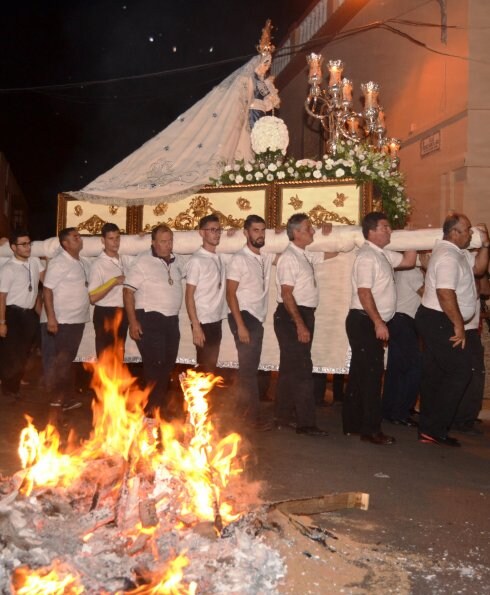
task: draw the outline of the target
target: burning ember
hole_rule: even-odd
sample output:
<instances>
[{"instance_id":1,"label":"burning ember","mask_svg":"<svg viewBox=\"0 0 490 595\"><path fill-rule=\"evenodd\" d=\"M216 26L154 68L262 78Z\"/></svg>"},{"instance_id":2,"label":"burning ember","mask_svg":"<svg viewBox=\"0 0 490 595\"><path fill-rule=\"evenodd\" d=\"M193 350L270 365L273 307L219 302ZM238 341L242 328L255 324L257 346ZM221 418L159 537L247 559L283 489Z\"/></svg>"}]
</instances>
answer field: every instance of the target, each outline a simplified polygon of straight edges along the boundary
<instances>
[{"instance_id":1,"label":"burning ember","mask_svg":"<svg viewBox=\"0 0 490 595\"><path fill-rule=\"evenodd\" d=\"M99 365L94 366L93 386L97 396L93 403L93 428L90 438L81 445L62 448L59 434L53 424L38 432L29 417L20 438L19 453L23 469L10 480L10 491L0 502L0 592L22 594L135 593L172 594L222 591L225 583L227 592L256 593L262 589L269 590L285 572L279 556L243 527L247 503L242 500L248 489L243 482L239 453L240 435L233 433L220 439L210 418L206 396L220 378L190 370L180 377L186 405L187 421L179 424L144 418L147 394L137 389L134 378L108 354ZM68 443L75 444L72 435Z\"/></svg>"}]
</instances>

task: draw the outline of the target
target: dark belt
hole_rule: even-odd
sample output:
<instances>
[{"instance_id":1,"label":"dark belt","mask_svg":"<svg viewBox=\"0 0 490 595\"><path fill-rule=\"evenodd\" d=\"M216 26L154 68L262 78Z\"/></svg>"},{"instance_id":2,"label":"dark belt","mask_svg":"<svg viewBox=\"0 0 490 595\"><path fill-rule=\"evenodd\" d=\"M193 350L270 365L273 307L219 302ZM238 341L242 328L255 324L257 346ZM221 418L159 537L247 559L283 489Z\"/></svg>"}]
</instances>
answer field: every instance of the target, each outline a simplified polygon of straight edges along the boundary
<instances>
[{"instance_id":1,"label":"dark belt","mask_svg":"<svg viewBox=\"0 0 490 595\"><path fill-rule=\"evenodd\" d=\"M368 315L363 309L357 309L351 308L350 311L353 312L358 313L365 316L369 316Z\"/></svg>"},{"instance_id":2,"label":"dark belt","mask_svg":"<svg viewBox=\"0 0 490 595\"><path fill-rule=\"evenodd\" d=\"M8 308L19 310L25 312L29 312L35 309L33 308L23 308L19 306L12 304L5 306Z\"/></svg>"}]
</instances>

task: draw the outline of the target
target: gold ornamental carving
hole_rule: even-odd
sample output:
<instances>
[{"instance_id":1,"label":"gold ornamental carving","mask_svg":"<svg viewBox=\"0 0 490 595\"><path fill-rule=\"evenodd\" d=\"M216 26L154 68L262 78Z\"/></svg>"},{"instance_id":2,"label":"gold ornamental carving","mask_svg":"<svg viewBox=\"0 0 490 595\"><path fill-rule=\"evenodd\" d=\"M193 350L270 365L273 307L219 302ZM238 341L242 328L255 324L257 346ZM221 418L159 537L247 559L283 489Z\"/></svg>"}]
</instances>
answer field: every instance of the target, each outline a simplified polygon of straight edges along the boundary
<instances>
[{"instance_id":1,"label":"gold ornamental carving","mask_svg":"<svg viewBox=\"0 0 490 595\"><path fill-rule=\"evenodd\" d=\"M75 216L79 217L83 215L83 209L81 205L75 205L74 208L74 212Z\"/></svg>"},{"instance_id":2,"label":"gold ornamental carving","mask_svg":"<svg viewBox=\"0 0 490 595\"><path fill-rule=\"evenodd\" d=\"M116 215L118 211L119 207L116 205L110 205L108 208L110 215Z\"/></svg>"},{"instance_id":3,"label":"gold ornamental carving","mask_svg":"<svg viewBox=\"0 0 490 595\"><path fill-rule=\"evenodd\" d=\"M155 206L153 210L154 215L157 216L161 216L165 214L168 208L168 203L162 202Z\"/></svg>"},{"instance_id":4,"label":"gold ornamental carving","mask_svg":"<svg viewBox=\"0 0 490 595\"><path fill-rule=\"evenodd\" d=\"M336 192L336 198L333 200L333 204L338 207L343 207L345 202L346 201L348 197L343 193Z\"/></svg>"},{"instance_id":5,"label":"gold ornamental carving","mask_svg":"<svg viewBox=\"0 0 490 595\"><path fill-rule=\"evenodd\" d=\"M335 212L329 211L320 205L317 205L308 212L308 215L312 222L314 226L320 226L327 222L333 222L341 224L355 225L355 221L343 216L342 216Z\"/></svg>"},{"instance_id":6,"label":"gold ornamental carving","mask_svg":"<svg viewBox=\"0 0 490 595\"><path fill-rule=\"evenodd\" d=\"M86 231L92 235L99 235L103 226L106 222L97 215L94 215L85 221L81 223L77 226L77 231Z\"/></svg>"},{"instance_id":7,"label":"gold ornamental carving","mask_svg":"<svg viewBox=\"0 0 490 595\"><path fill-rule=\"evenodd\" d=\"M146 224L143 231L147 232L150 231L158 225L164 223L172 229L180 231L189 231L198 229L199 220L206 215L213 214L218 215L220 226L227 229L239 229L243 227L244 222L244 218L235 218L231 215L226 215L219 211L214 209L211 201L207 197L199 195L195 197L191 200L188 208L184 211L180 213L174 218L170 218L165 221L159 221L153 224Z\"/></svg>"},{"instance_id":8,"label":"gold ornamental carving","mask_svg":"<svg viewBox=\"0 0 490 595\"><path fill-rule=\"evenodd\" d=\"M299 199L298 195L297 194L294 196L290 197L290 200L288 204L292 206L294 209L295 210L299 210L303 205L303 201Z\"/></svg>"},{"instance_id":9,"label":"gold ornamental carving","mask_svg":"<svg viewBox=\"0 0 490 595\"><path fill-rule=\"evenodd\" d=\"M239 209L242 210L250 210L251 208L251 204L249 200L243 197L239 197L238 199L237 197L236 203Z\"/></svg>"}]
</instances>

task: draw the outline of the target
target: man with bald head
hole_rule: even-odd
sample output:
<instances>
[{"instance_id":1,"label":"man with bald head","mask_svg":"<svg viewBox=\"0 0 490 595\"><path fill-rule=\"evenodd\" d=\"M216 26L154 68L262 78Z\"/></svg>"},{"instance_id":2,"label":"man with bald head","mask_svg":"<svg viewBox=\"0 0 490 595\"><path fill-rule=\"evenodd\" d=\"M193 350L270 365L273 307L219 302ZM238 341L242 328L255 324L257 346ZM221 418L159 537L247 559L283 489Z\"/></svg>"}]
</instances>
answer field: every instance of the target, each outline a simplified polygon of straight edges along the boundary
<instances>
[{"instance_id":1,"label":"man with bald head","mask_svg":"<svg viewBox=\"0 0 490 595\"><path fill-rule=\"evenodd\" d=\"M481 237L481 245L473 264L468 248L473 234L470 221L465 215L456 213L447 217L443 225L443 239L438 242L433 251L426 274L424 295L416 316L417 330L424 342L424 356L421 390L421 408L419 428L419 442L460 447L459 441L449 436L448 431L472 374L470 351L466 347L465 323L472 319L475 313L477 298L475 278L484 274L488 268L490 241L486 225L480 224L476 225Z\"/></svg>"}]
</instances>

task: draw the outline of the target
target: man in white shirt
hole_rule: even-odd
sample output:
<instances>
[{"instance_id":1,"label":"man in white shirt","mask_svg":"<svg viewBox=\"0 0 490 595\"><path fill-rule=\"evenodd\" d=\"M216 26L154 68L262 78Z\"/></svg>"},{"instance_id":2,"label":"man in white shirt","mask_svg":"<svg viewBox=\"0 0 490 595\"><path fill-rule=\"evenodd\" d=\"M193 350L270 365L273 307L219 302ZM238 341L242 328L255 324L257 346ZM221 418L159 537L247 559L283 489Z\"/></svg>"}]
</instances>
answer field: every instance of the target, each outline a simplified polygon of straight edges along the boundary
<instances>
[{"instance_id":1,"label":"man in white shirt","mask_svg":"<svg viewBox=\"0 0 490 595\"><path fill-rule=\"evenodd\" d=\"M419 346L419 339L415 326L415 315L420 304L424 283L424 275L420 267L415 267L411 269L395 271L396 303L396 312L389 324L388 358L384 380L382 401L383 417L396 425L401 425L409 427L417 427L417 423L411 416L411 411L414 407L419 394L422 366L422 356Z\"/></svg>"},{"instance_id":2,"label":"man in white shirt","mask_svg":"<svg viewBox=\"0 0 490 595\"><path fill-rule=\"evenodd\" d=\"M262 254L261 250L265 243L266 224L263 218L257 215L249 215L244 222L244 234L247 241L245 246L233 256L227 268L226 295L230 311L228 318L230 329L234 337L238 355L239 368L237 378L237 414L244 419L246 424L257 430L272 430L272 423L259 419L259 396L258 375L264 332L263 324L267 314L269 286L271 267L276 257L271 254Z\"/></svg>"},{"instance_id":3,"label":"man in white shirt","mask_svg":"<svg viewBox=\"0 0 490 595\"><path fill-rule=\"evenodd\" d=\"M396 293L394 279L394 268L412 268L416 263L416 251L407 251L403 255L386 249L391 237L391 227L385 213L373 212L365 216L362 223L363 235L366 241L359 251L352 272L352 293L350 309L346 321L346 329L352 353L348 382L342 408L343 430L346 435L360 434L361 440L379 445L389 445L394 443L396 439L381 432L382 415L381 398L381 389L384 366L384 343L389 340L389 321L394 317L396 306Z\"/></svg>"},{"instance_id":4,"label":"man in white shirt","mask_svg":"<svg viewBox=\"0 0 490 595\"><path fill-rule=\"evenodd\" d=\"M482 241L482 247L478 250L473 267L468 249L471 241L472 233L470 220L464 214L452 214L443 223L443 239L436 244L430 259L425 279L425 287L422 303L416 314L417 329L424 343L419 430L419 442L460 447L459 441L448 435L448 431L472 374L471 355L466 346L465 326L475 315L477 295L474 277L483 275L487 271L490 242L486 226L482 224L477 225Z\"/></svg>"},{"instance_id":5,"label":"man in white shirt","mask_svg":"<svg viewBox=\"0 0 490 595\"><path fill-rule=\"evenodd\" d=\"M306 247L312 243L315 231L307 214L298 213L291 216L287 223L287 234L290 241L288 246L278 259L276 278L278 305L274 315L274 330L279 343L280 353L279 375L277 384L275 416L279 427L296 423L296 433L313 436L324 436L328 434L316 426L311 350L315 321L315 311L319 301L319 291L314 268L326 259L334 257L337 253L306 252ZM329 233L332 226L325 226L323 232ZM292 419L296 412L296 421Z\"/></svg>"},{"instance_id":6,"label":"man in white shirt","mask_svg":"<svg viewBox=\"0 0 490 595\"><path fill-rule=\"evenodd\" d=\"M196 347L196 358L199 368L206 373L215 373L218 359L222 335L222 321L226 316L225 285L225 265L220 256L215 251L220 242L222 230L218 216L211 214L200 219L199 226L199 233L203 240L202 246L193 254L187 263L185 271L186 281L185 302L192 329L193 341Z\"/></svg>"},{"instance_id":7,"label":"man in white shirt","mask_svg":"<svg viewBox=\"0 0 490 595\"><path fill-rule=\"evenodd\" d=\"M89 296L91 304L94 304L93 321L95 332L95 343L98 360L105 349L112 348L119 361L122 362L124 358L124 350L128 326L127 316L123 302L123 285L130 262L129 257L119 255L120 239L121 239L119 227L113 223L105 223L101 230L101 240L104 248L101 254L92 262L89 283Z\"/></svg>"},{"instance_id":8,"label":"man in white shirt","mask_svg":"<svg viewBox=\"0 0 490 595\"><path fill-rule=\"evenodd\" d=\"M39 318L35 308L38 301L38 294L39 282L43 282L45 265L39 258L31 256L31 240L28 232L24 230L18 230L11 235L9 242L13 255L0 270L0 373L2 384L2 391L4 395L18 398L22 376L39 323Z\"/></svg>"},{"instance_id":9,"label":"man in white shirt","mask_svg":"<svg viewBox=\"0 0 490 595\"><path fill-rule=\"evenodd\" d=\"M89 261L79 256L83 246L83 239L75 227L61 229L58 236L62 248L48 264L44 282L43 296L47 322L42 331L42 341L43 359L45 363L45 385L51 396L51 406L60 407L65 410L81 407L81 402L67 398L72 384L71 365L76 356L83 334L85 323L89 321L89 310L88 283L90 271Z\"/></svg>"},{"instance_id":10,"label":"man in white shirt","mask_svg":"<svg viewBox=\"0 0 490 595\"><path fill-rule=\"evenodd\" d=\"M183 296L183 261L173 254L173 232L167 225L161 224L152 230L151 249L138 257L127 273L123 290L123 298L128 317L130 335L136 342L142 358L145 383L150 390L145 411L148 417L154 417L156 409L160 409L161 415L169 421L175 413L170 410L168 391L170 376L176 361L180 341L179 314Z\"/></svg>"}]
</instances>

